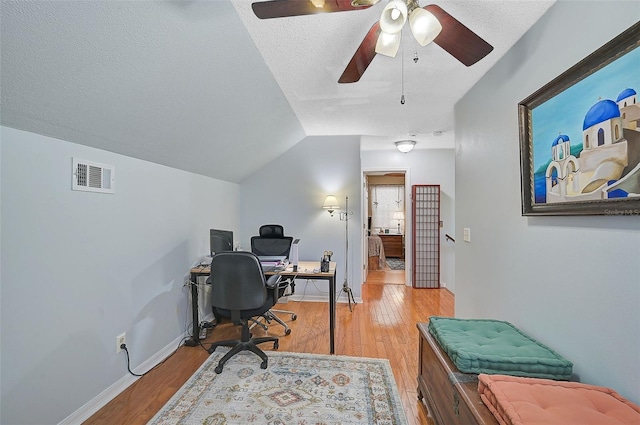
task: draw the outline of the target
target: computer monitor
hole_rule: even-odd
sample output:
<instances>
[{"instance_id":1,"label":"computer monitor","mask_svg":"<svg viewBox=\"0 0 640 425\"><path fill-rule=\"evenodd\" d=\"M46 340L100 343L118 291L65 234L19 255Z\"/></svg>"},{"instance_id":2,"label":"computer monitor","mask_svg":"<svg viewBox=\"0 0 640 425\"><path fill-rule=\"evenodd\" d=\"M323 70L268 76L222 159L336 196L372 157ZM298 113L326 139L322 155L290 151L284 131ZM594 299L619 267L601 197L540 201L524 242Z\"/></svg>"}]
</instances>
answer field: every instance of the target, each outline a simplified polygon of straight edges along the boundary
<instances>
[{"instance_id":1,"label":"computer monitor","mask_svg":"<svg viewBox=\"0 0 640 425\"><path fill-rule=\"evenodd\" d=\"M210 246L211 256L215 255L214 254L226 251L233 251L233 231L214 229L210 229Z\"/></svg>"}]
</instances>

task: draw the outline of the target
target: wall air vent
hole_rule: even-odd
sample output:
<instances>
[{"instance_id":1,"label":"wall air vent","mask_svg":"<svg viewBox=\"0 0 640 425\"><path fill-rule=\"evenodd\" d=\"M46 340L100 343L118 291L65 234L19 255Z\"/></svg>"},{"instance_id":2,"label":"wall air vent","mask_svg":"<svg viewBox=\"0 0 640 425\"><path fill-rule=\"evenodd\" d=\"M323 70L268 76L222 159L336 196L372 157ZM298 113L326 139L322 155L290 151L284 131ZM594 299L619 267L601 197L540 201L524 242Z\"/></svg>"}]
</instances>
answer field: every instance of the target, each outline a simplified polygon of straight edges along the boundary
<instances>
[{"instance_id":1,"label":"wall air vent","mask_svg":"<svg viewBox=\"0 0 640 425\"><path fill-rule=\"evenodd\" d=\"M114 193L115 180L115 167L111 165L106 165L80 159L73 158L72 181L72 190L85 191L104 193Z\"/></svg>"}]
</instances>

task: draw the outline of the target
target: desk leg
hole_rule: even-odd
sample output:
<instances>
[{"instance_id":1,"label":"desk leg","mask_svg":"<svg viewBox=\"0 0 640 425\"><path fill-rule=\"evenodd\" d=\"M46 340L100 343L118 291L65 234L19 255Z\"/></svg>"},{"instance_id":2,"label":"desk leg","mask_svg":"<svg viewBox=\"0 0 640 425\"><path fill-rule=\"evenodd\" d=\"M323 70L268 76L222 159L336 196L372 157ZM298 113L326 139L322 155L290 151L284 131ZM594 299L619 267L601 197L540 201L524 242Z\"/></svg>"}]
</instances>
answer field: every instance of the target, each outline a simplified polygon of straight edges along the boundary
<instances>
[{"instance_id":1,"label":"desk leg","mask_svg":"<svg viewBox=\"0 0 640 425\"><path fill-rule=\"evenodd\" d=\"M336 298L335 273L334 276L330 279L329 284L329 299L330 327L330 354L335 354L335 325L336 303Z\"/></svg>"},{"instance_id":2,"label":"desk leg","mask_svg":"<svg viewBox=\"0 0 640 425\"><path fill-rule=\"evenodd\" d=\"M192 273L190 278L191 282L192 312L192 319L193 323L192 328L192 336L184 342L186 346L195 346L199 345L199 328L198 305L198 293L197 276Z\"/></svg>"}]
</instances>

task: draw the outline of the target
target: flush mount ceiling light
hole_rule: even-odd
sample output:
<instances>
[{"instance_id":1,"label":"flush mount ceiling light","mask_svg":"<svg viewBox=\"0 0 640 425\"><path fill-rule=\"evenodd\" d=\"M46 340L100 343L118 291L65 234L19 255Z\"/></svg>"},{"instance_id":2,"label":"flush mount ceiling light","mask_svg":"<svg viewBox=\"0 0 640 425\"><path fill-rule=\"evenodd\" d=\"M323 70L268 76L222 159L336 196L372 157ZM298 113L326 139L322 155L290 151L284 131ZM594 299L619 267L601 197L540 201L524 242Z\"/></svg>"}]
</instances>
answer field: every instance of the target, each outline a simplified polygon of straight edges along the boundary
<instances>
[{"instance_id":1,"label":"flush mount ceiling light","mask_svg":"<svg viewBox=\"0 0 640 425\"><path fill-rule=\"evenodd\" d=\"M425 46L434 40L441 32L442 26L436 17L428 11L419 7L416 0L392 0L384 8L379 21L381 31L375 47L375 52L381 54L391 57L395 57L399 48L401 39L401 32L408 18L411 31L415 39L421 46Z\"/></svg>"},{"instance_id":2,"label":"flush mount ceiling light","mask_svg":"<svg viewBox=\"0 0 640 425\"><path fill-rule=\"evenodd\" d=\"M399 151L403 153L407 153L411 151L414 147L416 143L416 141L412 140L403 140L395 142L396 147Z\"/></svg>"}]
</instances>

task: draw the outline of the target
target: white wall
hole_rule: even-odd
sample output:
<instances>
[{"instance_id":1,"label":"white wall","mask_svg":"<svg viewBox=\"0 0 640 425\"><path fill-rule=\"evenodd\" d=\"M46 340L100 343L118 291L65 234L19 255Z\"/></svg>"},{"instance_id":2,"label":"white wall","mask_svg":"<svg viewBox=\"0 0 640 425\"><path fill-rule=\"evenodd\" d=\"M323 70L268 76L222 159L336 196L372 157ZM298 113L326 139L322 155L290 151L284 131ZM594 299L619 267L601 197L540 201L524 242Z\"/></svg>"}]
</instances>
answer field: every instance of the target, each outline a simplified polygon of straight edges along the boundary
<instances>
[{"instance_id":1,"label":"white wall","mask_svg":"<svg viewBox=\"0 0 640 425\"><path fill-rule=\"evenodd\" d=\"M510 321L538 340L549 345L574 363L574 370L583 382L611 387L636 403L640 403L640 360L640 221L638 217L593 216L589 217L522 217L521 210L517 104L528 96L636 22L640 14L640 2L559 1L455 107L456 153L456 275L456 315L460 317L488 317ZM471 243L461 242L463 227L471 227Z\"/></svg>"},{"instance_id":2,"label":"white wall","mask_svg":"<svg viewBox=\"0 0 640 425\"><path fill-rule=\"evenodd\" d=\"M327 194L334 194L345 209L345 197L349 196L349 210L353 212L349 224L349 283L356 299L360 298L362 278L361 255L360 168L359 136L328 136L324 137L307 137L280 157L241 183L240 212L240 240L244 249L250 250L250 237L257 234L261 224L274 223L284 225L285 234L300 238L299 255L300 260L320 261L324 250L334 251L332 260L337 262L337 292L344 282L345 262L345 223L339 220L337 212L333 218L321 207ZM296 297L311 301L328 299L328 288L325 281L309 282L303 280L296 283ZM339 300L347 301L343 294Z\"/></svg>"},{"instance_id":3,"label":"white wall","mask_svg":"<svg viewBox=\"0 0 640 425\"><path fill-rule=\"evenodd\" d=\"M404 169L408 171L406 184L410 194L411 185L428 184L439 184L441 191L441 218L443 225L441 232L441 283L455 293L455 278L454 269L455 263L454 244L444 239L447 233L453 236L455 229L455 151L451 149L415 149L406 155L397 151L363 151L361 154L362 170L375 170ZM409 225L407 226L405 246L406 267L412 268L412 254L411 247L412 233ZM410 223L412 203L407 202L406 206L408 214L406 223ZM408 286L412 283L408 281Z\"/></svg>"},{"instance_id":4,"label":"white wall","mask_svg":"<svg viewBox=\"0 0 640 425\"><path fill-rule=\"evenodd\" d=\"M183 287L190 266L209 250L208 229L212 226L237 230L239 186L112 153L1 126L1 318L2 374L1 389L2 409L0 422L4 424L35 424L58 423L128 374L125 353L115 354L116 335L126 332L133 370L138 366L189 330L191 321L188 287ZM71 191L71 157L115 165L116 193L111 195Z\"/></svg>"}]
</instances>

